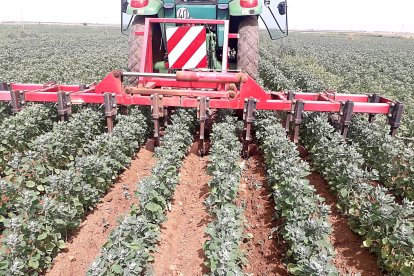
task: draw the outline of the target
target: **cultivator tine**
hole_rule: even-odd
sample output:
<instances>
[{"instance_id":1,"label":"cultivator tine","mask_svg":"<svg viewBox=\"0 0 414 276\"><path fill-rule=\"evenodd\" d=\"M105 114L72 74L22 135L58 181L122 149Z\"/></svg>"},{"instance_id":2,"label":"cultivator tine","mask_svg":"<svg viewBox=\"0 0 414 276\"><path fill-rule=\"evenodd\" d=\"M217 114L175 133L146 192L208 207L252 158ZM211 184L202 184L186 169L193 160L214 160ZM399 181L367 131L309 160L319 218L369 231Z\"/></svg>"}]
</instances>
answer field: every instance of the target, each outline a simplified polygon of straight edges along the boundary
<instances>
[{"instance_id":1,"label":"cultivator tine","mask_svg":"<svg viewBox=\"0 0 414 276\"><path fill-rule=\"evenodd\" d=\"M159 134L160 121L159 123L160 118L164 116L163 99L163 95L156 94L152 94L154 95L151 95L152 103L152 115L154 126L154 142L155 146L159 146L160 144L160 132Z\"/></svg>"},{"instance_id":2,"label":"cultivator tine","mask_svg":"<svg viewBox=\"0 0 414 276\"><path fill-rule=\"evenodd\" d=\"M206 122L209 118L209 111L210 113L209 107L209 103L210 99L207 97L198 97L197 100L198 100L197 117L200 123L199 142L199 151L202 157L205 153L206 152L205 145L205 128Z\"/></svg>"},{"instance_id":3,"label":"cultivator tine","mask_svg":"<svg viewBox=\"0 0 414 276\"><path fill-rule=\"evenodd\" d=\"M66 121L68 117L72 112L72 108L70 96L70 93L62 91L60 91L57 93L58 99L58 113L60 117L61 121Z\"/></svg>"},{"instance_id":4,"label":"cultivator tine","mask_svg":"<svg viewBox=\"0 0 414 276\"><path fill-rule=\"evenodd\" d=\"M347 136L353 113L354 106L354 102L350 101L346 101L343 105L340 114L341 118L340 116L341 136L342 134L345 139Z\"/></svg>"},{"instance_id":5,"label":"cultivator tine","mask_svg":"<svg viewBox=\"0 0 414 276\"><path fill-rule=\"evenodd\" d=\"M104 94L104 101L105 115L107 122L107 128L109 133L112 133L114 124L114 119L117 114L117 107L116 94L107 92L105 93Z\"/></svg>"},{"instance_id":6,"label":"cultivator tine","mask_svg":"<svg viewBox=\"0 0 414 276\"><path fill-rule=\"evenodd\" d=\"M257 100L252 98L248 98L250 99L245 99L245 103L243 111L243 119L245 123L245 137L243 149L245 155L248 157L248 148L250 143L252 139L251 134L252 124L255 118L256 112L257 112L256 107Z\"/></svg>"},{"instance_id":7,"label":"cultivator tine","mask_svg":"<svg viewBox=\"0 0 414 276\"><path fill-rule=\"evenodd\" d=\"M287 133L289 132L290 128L290 122L292 121L293 115L294 110L290 110L292 111L288 111L287 114L285 125L285 129ZM296 94L292 91L288 91L290 92L287 92L287 100L293 100L295 95Z\"/></svg>"},{"instance_id":8,"label":"cultivator tine","mask_svg":"<svg viewBox=\"0 0 414 276\"><path fill-rule=\"evenodd\" d=\"M11 95L12 109L13 113L18 113L22 108L25 104L25 95L24 91L17 91L19 90L13 91L11 89L10 93Z\"/></svg>"},{"instance_id":9,"label":"cultivator tine","mask_svg":"<svg viewBox=\"0 0 414 276\"><path fill-rule=\"evenodd\" d=\"M293 134L291 137L291 141L295 143L296 144L298 143L300 126L303 120L304 102L303 100L299 100L295 102L294 111L294 115L293 119L294 123L294 129Z\"/></svg>"},{"instance_id":10,"label":"cultivator tine","mask_svg":"<svg viewBox=\"0 0 414 276\"><path fill-rule=\"evenodd\" d=\"M380 99L380 96L376 94L371 94L367 97L369 98L369 102L372 103L379 103ZM369 120L368 118L369 123L373 123L375 116L375 114L370 113L369 116Z\"/></svg>"},{"instance_id":11,"label":"cultivator tine","mask_svg":"<svg viewBox=\"0 0 414 276\"><path fill-rule=\"evenodd\" d=\"M402 115L404 107L404 104L399 102L395 103L396 102L392 102L391 104L390 102L390 112L388 115L388 122L390 126L390 135L394 137L396 134L399 127L400 127Z\"/></svg>"},{"instance_id":12,"label":"cultivator tine","mask_svg":"<svg viewBox=\"0 0 414 276\"><path fill-rule=\"evenodd\" d=\"M169 123L169 108L167 107L162 108L164 109L163 115L164 121L163 120L164 126L165 127L167 127Z\"/></svg>"}]
</instances>

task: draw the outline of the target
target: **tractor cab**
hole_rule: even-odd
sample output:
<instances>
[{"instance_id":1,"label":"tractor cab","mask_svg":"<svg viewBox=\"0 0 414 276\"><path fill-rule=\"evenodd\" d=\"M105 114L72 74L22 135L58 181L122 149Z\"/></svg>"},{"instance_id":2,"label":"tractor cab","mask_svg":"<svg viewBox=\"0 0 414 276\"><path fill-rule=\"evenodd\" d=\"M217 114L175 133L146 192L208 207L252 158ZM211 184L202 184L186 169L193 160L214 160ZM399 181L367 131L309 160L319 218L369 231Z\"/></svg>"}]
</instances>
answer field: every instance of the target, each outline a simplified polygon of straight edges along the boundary
<instances>
[{"instance_id":1,"label":"tractor cab","mask_svg":"<svg viewBox=\"0 0 414 276\"><path fill-rule=\"evenodd\" d=\"M145 29L145 18L152 18L167 19L151 26L152 53L154 66L153 71L163 73L181 69L194 69L198 68L219 71L228 71L235 70L242 71L248 74L254 79L258 78L259 52L259 35L260 29L266 30L273 41L288 35L287 12L287 1L252 0L121 0L121 10L122 32L130 34L129 71L138 71L142 70L141 62L142 50L144 42L142 35ZM188 24L189 20L202 20L197 24ZM227 27L223 24L214 24L214 20L228 23ZM182 39L189 43L178 43ZM174 46L179 46L173 52Z\"/></svg>"}]
</instances>

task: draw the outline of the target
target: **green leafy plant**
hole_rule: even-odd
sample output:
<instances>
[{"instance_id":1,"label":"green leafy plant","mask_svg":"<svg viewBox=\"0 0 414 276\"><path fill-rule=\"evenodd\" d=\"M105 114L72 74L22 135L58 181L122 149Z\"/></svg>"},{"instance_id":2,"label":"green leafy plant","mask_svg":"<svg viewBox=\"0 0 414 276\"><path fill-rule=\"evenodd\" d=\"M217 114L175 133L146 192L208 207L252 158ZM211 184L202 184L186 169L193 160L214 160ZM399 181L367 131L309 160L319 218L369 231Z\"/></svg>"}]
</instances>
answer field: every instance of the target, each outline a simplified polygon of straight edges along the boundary
<instances>
[{"instance_id":1,"label":"green leafy plant","mask_svg":"<svg viewBox=\"0 0 414 276\"><path fill-rule=\"evenodd\" d=\"M130 212L120 220L119 226L112 231L108 240L102 248L100 256L93 262L86 275L141 275L148 270L149 264L152 260L152 254L156 249L156 245L159 240L160 232L160 225L165 219L165 212L173 194L175 188L179 181L179 169L187 151L193 140L191 132L194 123L195 115L192 111L179 110L177 114L172 115L171 122L166 129L162 141L162 145L156 149L156 154L157 162L153 169L151 175L141 180L138 184L138 190L136 195L140 204L132 206Z\"/></svg>"},{"instance_id":2,"label":"green leafy plant","mask_svg":"<svg viewBox=\"0 0 414 276\"><path fill-rule=\"evenodd\" d=\"M207 227L206 232L210 237L206 242L203 247L207 259L206 263L211 271L211 275L243 275L241 265L246 261L240 247L243 238L244 222L243 209L235 204L238 194L241 175L240 159L241 145L238 140L237 133L239 127L235 118L223 113L218 119L220 122L213 125L213 131L210 138L212 143L207 171L211 175L211 179L208 184L210 188L209 195L205 203L209 207L213 220Z\"/></svg>"},{"instance_id":3,"label":"green leafy plant","mask_svg":"<svg viewBox=\"0 0 414 276\"><path fill-rule=\"evenodd\" d=\"M354 119L351 125L349 135L349 140L360 146L355 147L358 151L363 156L367 166L374 169L378 172L379 181L392 190L395 194L409 199L414 201L414 151L412 147L408 146L402 141L389 135L389 130L378 123L370 123L359 117Z\"/></svg>"},{"instance_id":4,"label":"green leafy plant","mask_svg":"<svg viewBox=\"0 0 414 276\"><path fill-rule=\"evenodd\" d=\"M57 111L43 105L33 105L23 108L20 112L13 116L9 116L3 120L1 120L0 131L0 175L2 174L7 164L11 159L14 153L20 153L29 149L29 146L35 138L43 134L52 129L53 122L57 116L53 116L53 112Z\"/></svg>"},{"instance_id":5,"label":"green leafy plant","mask_svg":"<svg viewBox=\"0 0 414 276\"><path fill-rule=\"evenodd\" d=\"M390 194L388 189L381 186L374 186L370 184L372 174L362 169L365 161L357 148L358 144L348 145L340 134L333 129L327 122L327 117L310 114L303 124L301 137L302 141L312 154L312 160L316 169L320 171L338 198L338 207L348 218L350 227L364 238L363 246L367 247L378 255L378 259L386 271L393 275L412 275L414 270L414 256L413 252L414 244L414 203L406 199L401 204L397 204L394 197Z\"/></svg>"},{"instance_id":6,"label":"green leafy plant","mask_svg":"<svg viewBox=\"0 0 414 276\"><path fill-rule=\"evenodd\" d=\"M260 141L265 158L269 184L272 185L273 195L278 213L284 220L284 224L282 234L288 245L288 250L287 254L289 258L288 271L294 275L334 275L338 274L337 270L332 261L334 254L333 247L328 237L332 232L332 227L328 221L328 216L330 212L330 208L324 204L324 198L316 194L315 188L304 178L310 174L308 163L300 159L295 145L286 138L286 133L275 114L271 112L261 112L255 125L256 129L256 136Z\"/></svg>"},{"instance_id":7,"label":"green leafy plant","mask_svg":"<svg viewBox=\"0 0 414 276\"><path fill-rule=\"evenodd\" d=\"M136 150L145 142L147 130L144 117L137 110L133 110L129 116L118 116L118 121L111 135L102 134L108 141L99 147L92 141L85 151L86 155L77 157L67 168L59 173L48 178L45 184L47 193L41 194L37 191L23 187L16 191L11 190L10 193L18 193L19 214L4 220L5 227L4 236L0 250L0 275L37 275L52 265L53 259L60 250L64 248L64 242L77 227L88 210L92 208L115 180L117 175L131 160L126 160L126 156L131 157ZM114 156L107 153L115 147L122 147L118 150L119 156Z\"/></svg>"}]
</instances>

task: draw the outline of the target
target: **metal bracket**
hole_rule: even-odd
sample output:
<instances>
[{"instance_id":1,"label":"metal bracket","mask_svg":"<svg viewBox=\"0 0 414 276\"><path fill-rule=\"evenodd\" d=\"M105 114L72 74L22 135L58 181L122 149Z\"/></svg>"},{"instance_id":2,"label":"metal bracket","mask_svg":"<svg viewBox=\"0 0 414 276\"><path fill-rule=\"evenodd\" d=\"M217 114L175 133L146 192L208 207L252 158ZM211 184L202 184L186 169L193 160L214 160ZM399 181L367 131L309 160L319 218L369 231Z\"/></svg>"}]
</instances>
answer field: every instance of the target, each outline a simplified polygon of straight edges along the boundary
<instances>
[{"instance_id":1,"label":"metal bracket","mask_svg":"<svg viewBox=\"0 0 414 276\"><path fill-rule=\"evenodd\" d=\"M251 139L251 126L255 118L256 112L257 112L256 107L257 100L252 98L248 99L245 99L245 101L243 113L243 119L245 122L245 128L246 132L245 141L250 143Z\"/></svg>"},{"instance_id":2,"label":"metal bracket","mask_svg":"<svg viewBox=\"0 0 414 276\"><path fill-rule=\"evenodd\" d=\"M169 117L170 111L168 107L164 107L163 109L164 127L167 127L169 123Z\"/></svg>"},{"instance_id":3,"label":"metal bracket","mask_svg":"<svg viewBox=\"0 0 414 276\"><path fill-rule=\"evenodd\" d=\"M379 103L380 99L380 96L377 94L372 94L368 95L369 102L372 103ZM368 118L369 123L373 123L375 116L375 114L370 113L369 116L369 120Z\"/></svg>"},{"instance_id":4,"label":"metal bracket","mask_svg":"<svg viewBox=\"0 0 414 276\"><path fill-rule=\"evenodd\" d=\"M250 99L245 99L245 102L243 112L243 119L245 123L245 139L243 145L243 154L247 159L249 155L249 145L252 139L251 134L252 124L255 119L256 113L257 113L256 106L257 100L253 98L248 98Z\"/></svg>"},{"instance_id":5,"label":"metal bracket","mask_svg":"<svg viewBox=\"0 0 414 276\"><path fill-rule=\"evenodd\" d=\"M200 137L199 146L199 151L203 156L206 152L205 147L205 128L206 122L209 118L210 112L209 107L210 103L210 99L207 97L198 97L197 100L198 100L197 113L197 117L200 123L200 129L199 133Z\"/></svg>"},{"instance_id":6,"label":"metal bracket","mask_svg":"<svg viewBox=\"0 0 414 276\"><path fill-rule=\"evenodd\" d=\"M154 93L156 94L151 95L152 104L151 105L152 115L154 126L154 138L155 146L159 146L160 144L160 139L159 128L160 122L159 124L159 119L164 116L163 97L163 95L161 95Z\"/></svg>"},{"instance_id":7,"label":"metal bracket","mask_svg":"<svg viewBox=\"0 0 414 276\"><path fill-rule=\"evenodd\" d=\"M399 102L394 102L390 103L390 111L388 115L388 122L391 128L390 131L390 135L394 137L396 135L397 131L401 124L401 120L404 108L404 104Z\"/></svg>"},{"instance_id":8,"label":"metal bracket","mask_svg":"<svg viewBox=\"0 0 414 276\"><path fill-rule=\"evenodd\" d=\"M13 113L18 113L22 108L25 104L25 92L16 90L17 91L10 91L11 96L12 108Z\"/></svg>"},{"instance_id":9,"label":"metal bracket","mask_svg":"<svg viewBox=\"0 0 414 276\"><path fill-rule=\"evenodd\" d=\"M79 87L79 91L81 92L87 89L89 89L89 85L85 84L80 84Z\"/></svg>"},{"instance_id":10,"label":"metal bracket","mask_svg":"<svg viewBox=\"0 0 414 276\"><path fill-rule=\"evenodd\" d=\"M294 113L293 115L294 131L293 135L290 140L296 144L298 143L299 133L300 126L303 120L304 102L303 100L299 100L295 102Z\"/></svg>"},{"instance_id":11,"label":"metal bracket","mask_svg":"<svg viewBox=\"0 0 414 276\"><path fill-rule=\"evenodd\" d=\"M10 91L10 85L6 82L0 82L0 91Z\"/></svg>"},{"instance_id":12,"label":"metal bracket","mask_svg":"<svg viewBox=\"0 0 414 276\"><path fill-rule=\"evenodd\" d=\"M291 110L287 112L286 122L285 125L285 129L288 134L290 127L290 122L292 121L293 115L294 110ZM288 91L287 94L287 100L289 100L293 101L295 97L295 92L291 91ZM293 104L292 107L293 109Z\"/></svg>"},{"instance_id":13,"label":"metal bracket","mask_svg":"<svg viewBox=\"0 0 414 276\"><path fill-rule=\"evenodd\" d=\"M113 130L114 123L114 119L117 114L117 107L116 94L107 92L103 94L104 96L104 101L105 115L107 119L107 125L108 131L110 134Z\"/></svg>"},{"instance_id":14,"label":"metal bracket","mask_svg":"<svg viewBox=\"0 0 414 276\"><path fill-rule=\"evenodd\" d=\"M70 93L62 91L58 91L60 92L57 92L58 102L58 113L61 119L61 121L64 121L68 118L66 117L72 113L72 106L70 97Z\"/></svg>"},{"instance_id":15,"label":"metal bracket","mask_svg":"<svg viewBox=\"0 0 414 276\"><path fill-rule=\"evenodd\" d=\"M346 138L349 128L350 124L351 126L351 122L354 106L354 102L350 101L346 101L342 107L341 108L340 114L341 118L340 116L341 135L342 134L344 138Z\"/></svg>"}]
</instances>

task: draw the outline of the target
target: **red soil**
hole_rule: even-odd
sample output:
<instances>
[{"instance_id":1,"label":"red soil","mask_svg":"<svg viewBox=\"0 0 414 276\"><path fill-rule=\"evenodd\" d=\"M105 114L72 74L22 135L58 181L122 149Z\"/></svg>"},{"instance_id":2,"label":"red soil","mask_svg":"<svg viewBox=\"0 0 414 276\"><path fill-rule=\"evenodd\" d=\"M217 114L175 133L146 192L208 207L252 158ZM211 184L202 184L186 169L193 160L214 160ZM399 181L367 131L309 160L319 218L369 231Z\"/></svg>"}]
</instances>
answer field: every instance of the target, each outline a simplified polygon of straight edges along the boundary
<instances>
[{"instance_id":1,"label":"red soil","mask_svg":"<svg viewBox=\"0 0 414 276\"><path fill-rule=\"evenodd\" d=\"M50 276L59 275L74 275L72 276L84 275L90 265L98 255L102 246L107 240L110 233L117 224L117 218L122 214L127 212L132 204L136 201L134 194L136 190L136 185L139 180L151 173L151 169L155 162L151 152L144 148L142 148L133 160L129 168L120 176L118 181L97 206L86 218L81 224L80 228L76 234L68 241L66 250L56 257L54 267L45 274Z\"/></svg>"},{"instance_id":2,"label":"red soil","mask_svg":"<svg viewBox=\"0 0 414 276\"><path fill-rule=\"evenodd\" d=\"M329 187L325 180L318 173L314 172L308 176L310 182L316 189L318 194L326 199L325 203L330 206L332 212L329 217L329 220L333 227L333 232L331 235L330 239L334 247L336 256L333 261L341 274L345 275L354 275L359 274L364 275L382 275L377 264L376 257L370 253L368 249L362 247L362 238L350 229L347 223L347 219L339 213L340 212L336 206L337 202L336 197L330 192Z\"/></svg>"},{"instance_id":3,"label":"red soil","mask_svg":"<svg viewBox=\"0 0 414 276\"><path fill-rule=\"evenodd\" d=\"M155 261L153 265L155 271L155 275L202 275L208 272L208 268L204 265L205 257L202 247L207 238L207 236L204 231L211 219L204 205L204 201L208 194L208 182L210 177L206 173L207 161L206 157L202 158L192 153L190 153L185 159L182 167L180 171L180 183L177 185L172 202L171 212L167 213L167 221L162 224L162 228L161 241L158 248L158 252L154 254ZM197 150L197 145L193 146L193 152Z\"/></svg>"},{"instance_id":4,"label":"red soil","mask_svg":"<svg viewBox=\"0 0 414 276\"><path fill-rule=\"evenodd\" d=\"M286 267L283 262L286 251L286 247L281 236L278 235L276 230L273 234L271 229L280 227L283 221L274 219L275 213L275 204L266 181L266 176L263 157L259 155L255 155L245 162L240 189L239 198L246 206L244 214L247 221L246 231L254 236L250 239L244 241L243 248L247 254L248 263L244 269L244 273L252 273L255 275L288 275Z\"/></svg>"}]
</instances>

